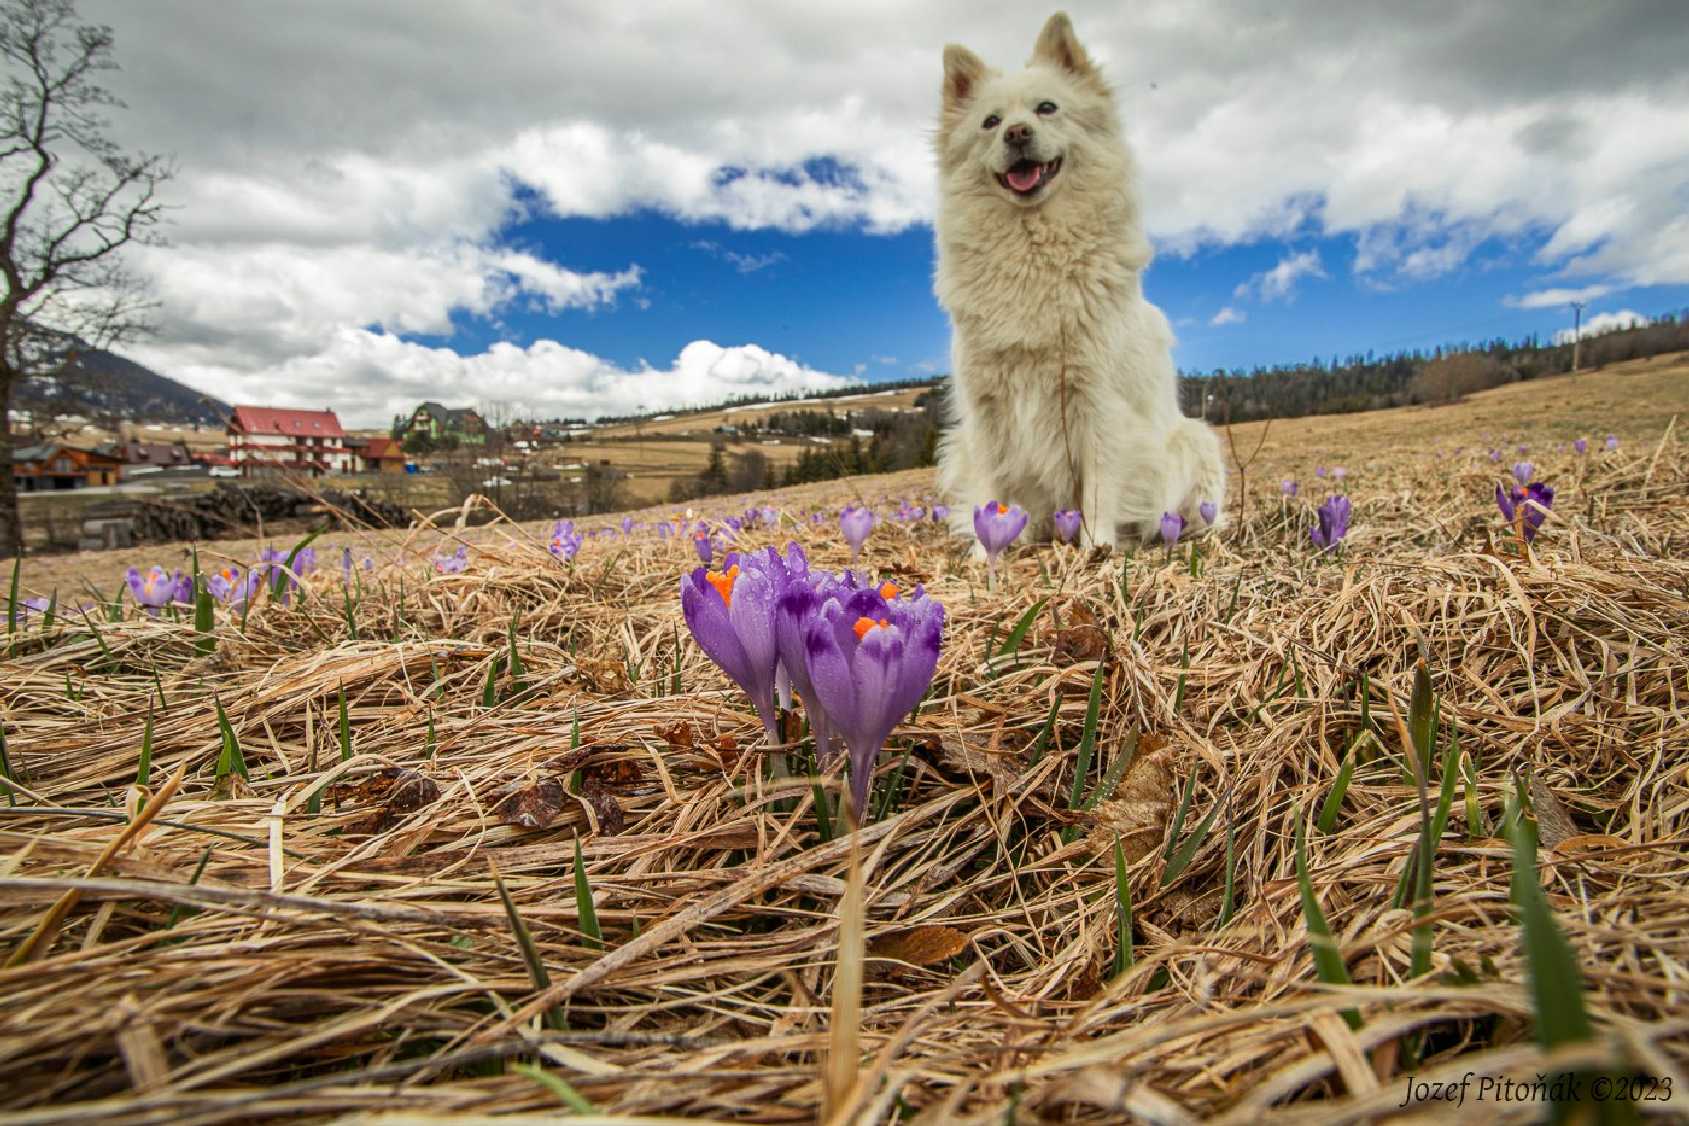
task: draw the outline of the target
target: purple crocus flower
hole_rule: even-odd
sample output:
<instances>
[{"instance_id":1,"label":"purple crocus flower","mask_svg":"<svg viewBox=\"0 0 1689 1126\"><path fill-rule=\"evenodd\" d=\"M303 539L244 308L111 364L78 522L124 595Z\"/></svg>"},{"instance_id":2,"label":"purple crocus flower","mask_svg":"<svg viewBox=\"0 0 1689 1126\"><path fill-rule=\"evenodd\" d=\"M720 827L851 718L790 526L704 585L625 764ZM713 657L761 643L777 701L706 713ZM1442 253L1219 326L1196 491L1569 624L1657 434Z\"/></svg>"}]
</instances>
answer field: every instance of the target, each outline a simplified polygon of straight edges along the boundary
<instances>
[{"instance_id":1,"label":"purple crocus flower","mask_svg":"<svg viewBox=\"0 0 1689 1126\"><path fill-rule=\"evenodd\" d=\"M40 597L24 597L17 602L15 612L15 621L20 627L28 622L31 616L44 616L52 603L47 599Z\"/></svg>"},{"instance_id":2,"label":"purple crocus flower","mask_svg":"<svg viewBox=\"0 0 1689 1126\"><path fill-rule=\"evenodd\" d=\"M1498 507L1508 523L1520 527L1524 540L1531 542L1546 518L1547 510L1551 508L1554 496L1553 487L1541 482L1532 482L1522 490L1516 487L1508 492L1499 483L1496 487L1496 499Z\"/></svg>"},{"instance_id":3,"label":"purple crocus flower","mask_svg":"<svg viewBox=\"0 0 1689 1126\"><path fill-rule=\"evenodd\" d=\"M1499 449L1492 449L1489 454L1491 462L1499 462L1502 456Z\"/></svg>"},{"instance_id":4,"label":"purple crocus flower","mask_svg":"<svg viewBox=\"0 0 1689 1126\"><path fill-rule=\"evenodd\" d=\"M576 556L584 541L584 537L574 530L572 521L560 520L555 523L548 549L553 556L564 562L570 561Z\"/></svg>"},{"instance_id":5,"label":"purple crocus flower","mask_svg":"<svg viewBox=\"0 0 1689 1126\"><path fill-rule=\"evenodd\" d=\"M941 523L948 519L950 509L947 505L940 503L936 503L931 506L930 512L931 518L935 523Z\"/></svg>"},{"instance_id":6,"label":"purple crocus flower","mask_svg":"<svg viewBox=\"0 0 1689 1126\"><path fill-rule=\"evenodd\" d=\"M351 586L353 567L353 555L349 545L342 548L341 562L342 580L344 585Z\"/></svg>"},{"instance_id":7,"label":"purple crocus flower","mask_svg":"<svg viewBox=\"0 0 1689 1126\"><path fill-rule=\"evenodd\" d=\"M1281 494L1293 497L1299 494L1299 485L1297 481L1289 479L1284 479L1281 483Z\"/></svg>"},{"instance_id":8,"label":"purple crocus flower","mask_svg":"<svg viewBox=\"0 0 1689 1126\"><path fill-rule=\"evenodd\" d=\"M1522 456L1528 452L1528 446L1522 443L1517 445L1517 453Z\"/></svg>"},{"instance_id":9,"label":"purple crocus flower","mask_svg":"<svg viewBox=\"0 0 1689 1126\"><path fill-rule=\"evenodd\" d=\"M1335 479L1341 480L1346 477L1346 468L1341 466L1332 468L1331 473Z\"/></svg>"},{"instance_id":10,"label":"purple crocus flower","mask_svg":"<svg viewBox=\"0 0 1689 1126\"><path fill-rule=\"evenodd\" d=\"M1053 518L1054 529L1058 537L1062 542L1071 543L1079 532L1081 525L1081 515L1077 510L1069 509L1055 511Z\"/></svg>"},{"instance_id":11,"label":"purple crocus flower","mask_svg":"<svg viewBox=\"0 0 1689 1126\"><path fill-rule=\"evenodd\" d=\"M1218 514L1217 506L1213 501L1205 500L1198 505L1199 512L1206 526L1212 526L1216 521Z\"/></svg>"},{"instance_id":12,"label":"purple crocus flower","mask_svg":"<svg viewBox=\"0 0 1689 1126\"><path fill-rule=\"evenodd\" d=\"M714 552L714 545L708 532L700 530L694 533L693 541L696 552L701 562L707 567L711 564Z\"/></svg>"},{"instance_id":13,"label":"purple crocus flower","mask_svg":"<svg viewBox=\"0 0 1689 1126\"><path fill-rule=\"evenodd\" d=\"M851 548L853 564L858 560L862 546L871 532L876 522L875 514L866 506L849 505L840 512L840 529L845 539Z\"/></svg>"},{"instance_id":14,"label":"purple crocus flower","mask_svg":"<svg viewBox=\"0 0 1689 1126\"><path fill-rule=\"evenodd\" d=\"M621 521L621 529L624 535L630 534L636 524L632 516L625 516Z\"/></svg>"},{"instance_id":15,"label":"purple crocus flower","mask_svg":"<svg viewBox=\"0 0 1689 1126\"><path fill-rule=\"evenodd\" d=\"M914 709L931 683L941 648L944 608L918 588L911 597L886 599L879 590L858 590L845 597L829 597L815 614L805 634L805 663L814 696L832 730L849 749L851 779L849 820L859 824L865 810L874 761L895 726Z\"/></svg>"},{"instance_id":16,"label":"purple crocus flower","mask_svg":"<svg viewBox=\"0 0 1689 1126\"><path fill-rule=\"evenodd\" d=\"M1320 466L1315 469L1315 476L1322 479L1326 477L1328 473L1327 467Z\"/></svg>"},{"instance_id":17,"label":"purple crocus flower","mask_svg":"<svg viewBox=\"0 0 1689 1126\"><path fill-rule=\"evenodd\" d=\"M699 567L681 579L680 590L683 615L692 634L706 654L750 697L771 745L780 743L775 708L776 675L779 662L774 618L775 602L786 573L771 548L766 555L745 556L733 551L725 555L721 572Z\"/></svg>"},{"instance_id":18,"label":"purple crocus flower","mask_svg":"<svg viewBox=\"0 0 1689 1126\"><path fill-rule=\"evenodd\" d=\"M994 580L996 557L1019 536L1026 526L1029 516L1019 505L1005 506L997 501L993 500L974 509L973 524L976 535L987 556L988 570L988 580Z\"/></svg>"},{"instance_id":19,"label":"purple crocus flower","mask_svg":"<svg viewBox=\"0 0 1689 1126\"><path fill-rule=\"evenodd\" d=\"M1520 487L1527 486L1534 474L1534 465L1527 461L1521 461L1513 465L1511 472Z\"/></svg>"},{"instance_id":20,"label":"purple crocus flower","mask_svg":"<svg viewBox=\"0 0 1689 1126\"><path fill-rule=\"evenodd\" d=\"M256 569L250 569L243 575L240 567L229 565L206 575L206 589L220 603L234 606L243 605L250 601L262 581L262 573Z\"/></svg>"},{"instance_id":21,"label":"purple crocus flower","mask_svg":"<svg viewBox=\"0 0 1689 1126\"><path fill-rule=\"evenodd\" d=\"M760 518L766 526L773 527L777 525L779 521L779 511L774 507L765 505L758 510Z\"/></svg>"},{"instance_id":22,"label":"purple crocus flower","mask_svg":"<svg viewBox=\"0 0 1689 1126\"><path fill-rule=\"evenodd\" d=\"M1572 442L1574 451L1579 455L1583 455L1587 453L1588 449L1588 442L1587 438L1580 437Z\"/></svg>"},{"instance_id":23,"label":"purple crocus flower","mask_svg":"<svg viewBox=\"0 0 1689 1126\"><path fill-rule=\"evenodd\" d=\"M1183 516L1172 512L1164 512L1160 522L1160 535L1166 547L1170 549L1175 545L1183 531L1185 522Z\"/></svg>"},{"instance_id":24,"label":"purple crocus flower","mask_svg":"<svg viewBox=\"0 0 1689 1126\"><path fill-rule=\"evenodd\" d=\"M434 568L438 574L459 574L465 571L467 564L467 545L459 545L454 553L446 555L436 555L433 561Z\"/></svg>"},{"instance_id":25,"label":"purple crocus flower","mask_svg":"<svg viewBox=\"0 0 1689 1126\"><path fill-rule=\"evenodd\" d=\"M1610 451L1614 451L1618 449L1619 445L1619 440L1615 434L1609 434L1605 440L1605 448Z\"/></svg>"},{"instance_id":26,"label":"purple crocus flower","mask_svg":"<svg viewBox=\"0 0 1689 1126\"><path fill-rule=\"evenodd\" d=\"M171 604L191 604L194 596L192 576L184 575L179 569L173 573L167 572L160 566L154 565L144 573L131 566L126 573L126 583L137 604L141 605L151 615L156 615L159 610Z\"/></svg>"},{"instance_id":27,"label":"purple crocus flower","mask_svg":"<svg viewBox=\"0 0 1689 1126\"><path fill-rule=\"evenodd\" d=\"M1318 526L1309 532L1313 541L1322 551L1332 550L1345 538L1349 528L1352 505L1347 495L1338 494L1330 497L1317 510Z\"/></svg>"},{"instance_id":28,"label":"purple crocus flower","mask_svg":"<svg viewBox=\"0 0 1689 1126\"><path fill-rule=\"evenodd\" d=\"M361 567L366 572L372 572L375 568L375 562L373 557L366 555L362 560Z\"/></svg>"}]
</instances>

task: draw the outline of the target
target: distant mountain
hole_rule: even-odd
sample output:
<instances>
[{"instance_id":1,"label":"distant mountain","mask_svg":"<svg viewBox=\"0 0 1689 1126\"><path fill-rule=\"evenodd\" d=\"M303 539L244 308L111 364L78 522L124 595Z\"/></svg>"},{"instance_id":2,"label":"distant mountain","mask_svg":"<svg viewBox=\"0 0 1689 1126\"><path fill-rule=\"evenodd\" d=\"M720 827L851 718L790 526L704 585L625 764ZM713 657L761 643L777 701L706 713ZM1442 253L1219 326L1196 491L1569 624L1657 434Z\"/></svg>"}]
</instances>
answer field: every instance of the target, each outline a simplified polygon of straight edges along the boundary
<instances>
[{"instance_id":1,"label":"distant mountain","mask_svg":"<svg viewBox=\"0 0 1689 1126\"><path fill-rule=\"evenodd\" d=\"M14 391L13 409L41 416L82 415L97 421L119 419L135 421L222 426L233 409L223 401L190 388L125 357L100 349L79 349L74 360L53 375L26 378Z\"/></svg>"}]
</instances>

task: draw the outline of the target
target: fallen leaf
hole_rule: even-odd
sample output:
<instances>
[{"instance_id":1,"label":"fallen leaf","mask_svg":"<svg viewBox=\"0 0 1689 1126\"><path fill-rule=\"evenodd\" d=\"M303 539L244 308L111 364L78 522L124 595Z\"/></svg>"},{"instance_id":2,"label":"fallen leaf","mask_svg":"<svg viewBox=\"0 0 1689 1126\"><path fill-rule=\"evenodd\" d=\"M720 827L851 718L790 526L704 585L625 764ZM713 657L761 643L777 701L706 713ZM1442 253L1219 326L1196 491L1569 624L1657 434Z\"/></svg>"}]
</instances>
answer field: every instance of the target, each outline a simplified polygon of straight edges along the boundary
<instances>
[{"instance_id":1,"label":"fallen leaf","mask_svg":"<svg viewBox=\"0 0 1689 1126\"><path fill-rule=\"evenodd\" d=\"M591 777L583 777L580 794L591 806L597 820L599 831L605 835L618 835L625 826L625 816L614 796L601 782Z\"/></svg>"},{"instance_id":2,"label":"fallen leaf","mask_svg":"<svg viewBox=\"0 0 1689 1126\"><path fill-rule=\"evenodd\" d=\"M682 720L665 729L660 726L656 729L658 735L666 741L669 746L679 749L692 749L694 745L694 733L691 725L688 721Z\"/></svg>"},{"instance_id":3,"label":"fallen leaf","mask_svg":"<svg viewBox=\"0 0 1689 1126\"><path fill-rule=\"evenodd\" d=\"M540 779L522 778L506 785L495 799L493 805L494 813L506 824L523 828L544 828L553 822L560 814L567 798L565 787L561 781L551 778Z\"/></svg>"},{"instance_id":4,"label":"fallen leaf","mask_svg":"<svg viewBox=\"0 0 1689 1126\"><path fill-rule=\"evenodd\" d=\"M1579 831L1555 793L1536 773L1531 772L1529 790L1538 825L1539 839L1542 847L1552 850L1568 839L1578 835Z\"/></svg>"},{"instance_id":5,"label":"fallen leaf","mask_svg":"<svg viewBox=\"0 0 1689 1126\"><path fill-rule=\"evenodd\" d=\"M351 782L328 787L327 796L336 806L345 805L373 810L369 818L349 827L350 832L380 832L395 824L407 815L434 803L441 796L438 784L431 778L411 768L390 766Z\"/></svg>"},{"instance_id":6,"label":"fallen leaf","mask_svg":"<svg viewBox=\"0 0 1689 1126\"><path fill-rule=\"evenodd\" d=\"M962 952L967 946L967 937L963 932L951 927L940 925L923 925L912 929L876 938L868 944L868 956L905 962L920 966L933 965L944 961Z\"/></svg>"},{"instance_id":7,"label":"fallen leaf","mask_svg":"<svg viewBox=\"0 0 1689 1126\"><path fill-rule=\"evenodd\" d=\"M1101 628L1092 624L1082 624L1053 631L1051 643L1055 659L1060 663L1068 664L1098 660L1107 653L1107 636Z\"/></svg>"}]
</instances>

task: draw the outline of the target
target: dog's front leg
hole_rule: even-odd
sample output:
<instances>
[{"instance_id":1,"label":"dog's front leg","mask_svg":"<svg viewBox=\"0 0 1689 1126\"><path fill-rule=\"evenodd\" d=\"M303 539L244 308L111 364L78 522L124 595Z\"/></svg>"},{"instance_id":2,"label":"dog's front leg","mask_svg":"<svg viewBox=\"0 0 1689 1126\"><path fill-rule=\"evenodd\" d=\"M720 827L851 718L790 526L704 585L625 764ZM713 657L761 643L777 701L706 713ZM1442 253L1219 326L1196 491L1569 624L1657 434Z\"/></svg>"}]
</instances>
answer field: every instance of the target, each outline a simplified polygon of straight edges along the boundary
<instances>
[{"instance_id":1,"label":"dog's front leg","mask_svg":"<svg viewBox=\"0 0 1689 1126\"><path fill-rule=\"evenodd\" d=\"M1080 484L1081 531L1079 538L1080 546L1087 551L1099 547L1112 550L1117 544L1116 523L1116 505L1119 483L1100 451L1092 448L1084 459Z\"/></svg>"}]
</instances>

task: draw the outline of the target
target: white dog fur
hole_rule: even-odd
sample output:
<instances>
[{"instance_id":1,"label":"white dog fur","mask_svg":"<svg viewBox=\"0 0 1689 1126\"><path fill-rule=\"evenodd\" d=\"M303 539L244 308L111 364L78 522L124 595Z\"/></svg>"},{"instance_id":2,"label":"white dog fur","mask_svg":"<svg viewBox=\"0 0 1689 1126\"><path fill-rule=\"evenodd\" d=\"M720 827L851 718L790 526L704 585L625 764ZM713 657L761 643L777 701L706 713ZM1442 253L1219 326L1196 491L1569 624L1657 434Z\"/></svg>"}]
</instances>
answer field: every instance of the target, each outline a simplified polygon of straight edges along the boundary
<instances>
[{"instance_id":1,"label":"white dog fur","mask_svg":"<svg viewBox=\"0 0 1689 1126\"><path fill-rule=\"evenodd\" d=\"M940 488L952 503L954 530L971 536L973 507L994 499L1027 509L1035 535L1047 535L1054 510L1079 508L1084 546L1114 546L1122 533L1147 539L1157 536L1164 511L1183 515L1187 532L1204 527L1198 508L1205 500L1222 509L1225 491L1224 459L1213 431L1181 413L1168 320L1142 296L1141 277L1153 254L1142 228L1134 162L1123 138L1112 92L1080 46L1066 15L1058 12L1044 26L1025 70L1003 76L960 45L946 46L938 151L940 180L935 291L953 321L951 419L938 454ZM1038 184L1026 195L1010 188L1007 173L1025 183L1029 160L1041 165Z\"/></svg>"}]
</instances>

